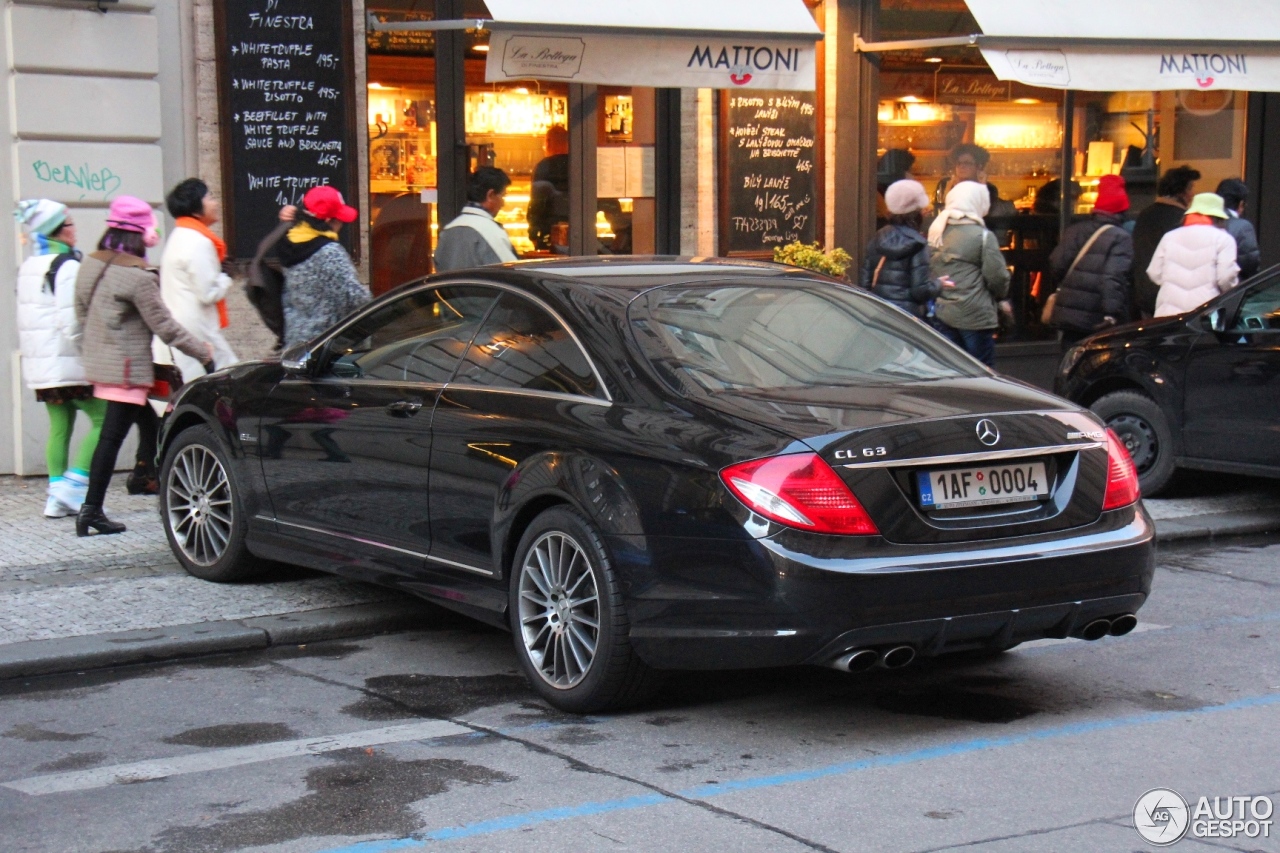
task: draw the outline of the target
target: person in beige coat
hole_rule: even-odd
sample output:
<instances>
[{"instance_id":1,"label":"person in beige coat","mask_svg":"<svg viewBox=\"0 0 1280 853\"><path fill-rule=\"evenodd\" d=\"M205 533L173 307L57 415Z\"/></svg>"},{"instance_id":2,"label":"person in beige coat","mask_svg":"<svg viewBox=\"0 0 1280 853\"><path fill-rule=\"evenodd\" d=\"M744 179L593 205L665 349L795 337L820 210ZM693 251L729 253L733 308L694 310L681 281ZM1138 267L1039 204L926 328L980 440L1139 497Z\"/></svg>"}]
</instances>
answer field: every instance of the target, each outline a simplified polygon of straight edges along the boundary
<instances>
[{"instance_id":1,"label":"person in beige coat","mask_svg":"<svg viewBox=\"0 0 1280 853\"><path fill-rule=\"evenodd\" d=\"M212 346L196 338L172 317L161 298L157 273L145 262L146 249L158 242L154 214L146 201L123 195L112 202L107 218L108 228L98 245L99 250L85 258L76 277L75 312L82 331L82 350L86 378L94 387L94 396L108 402L99 442L91 463L88 490L76 521L77 536L88 536L91 529L101 534L124 533L125 525L110 520L103 512L102 504L125 436L136 421L140 428L142 452L149 447L149 459L155 456L155 418L146 397L155 380L150 342L153 336L208 365L213 358Z\"/></svg>"},{"instance_id":2,"label":"person in beige coat","mask_svg":"<svg viewBox=\"0 0 1280 853\"><path fill-rule=\"evenodd\" d=\"M1238 284L1237 243L1225 229L1227 218L1223 198L1213 193L1202 193L1195 196L1185 214L1182 226L1167 233L1162 238L1146 271L1152 283L1158 286L1154 317L1171 316L1191 311Z\"/></svg>"}]
</instances>

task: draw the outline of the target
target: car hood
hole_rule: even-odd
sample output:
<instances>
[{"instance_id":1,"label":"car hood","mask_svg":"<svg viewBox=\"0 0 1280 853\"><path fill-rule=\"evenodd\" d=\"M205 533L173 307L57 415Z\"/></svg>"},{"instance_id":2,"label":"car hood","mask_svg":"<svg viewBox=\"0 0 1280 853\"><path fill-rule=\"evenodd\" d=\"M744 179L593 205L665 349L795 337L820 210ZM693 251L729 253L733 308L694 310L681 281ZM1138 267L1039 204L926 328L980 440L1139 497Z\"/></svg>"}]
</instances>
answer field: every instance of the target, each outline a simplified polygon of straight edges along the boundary
<instances>
[{"instance_id":1,"label":"car hood","mask_svg":"<svg viewBox=\"0 0 1280 853\"><path fill-rule=\"evenodd\" d=\"M1156 341L1165 339L1172 333L1179 333L1187 330L1188 314L1147 319L1117 327L1110 330L1092 335L1084 343L1089 347L1108 347L1151 340Z\"/></svg>"},{"instance_id":2,"label":"car hood","mask_svg":"<svg viewBox=\"0 0 1280 853\"><path fill-rule=\"evenodd\" d=\"M894 384L877 384L854 387L821 387L745 390L718 393L704 402L709 406L778 431L820 450L828 443L854 432L909 421L974 415L1034 411L1078 411L1074 405L1048 393L1012 380L995 377L983 377Z\"/></svg>"}]
</instances>

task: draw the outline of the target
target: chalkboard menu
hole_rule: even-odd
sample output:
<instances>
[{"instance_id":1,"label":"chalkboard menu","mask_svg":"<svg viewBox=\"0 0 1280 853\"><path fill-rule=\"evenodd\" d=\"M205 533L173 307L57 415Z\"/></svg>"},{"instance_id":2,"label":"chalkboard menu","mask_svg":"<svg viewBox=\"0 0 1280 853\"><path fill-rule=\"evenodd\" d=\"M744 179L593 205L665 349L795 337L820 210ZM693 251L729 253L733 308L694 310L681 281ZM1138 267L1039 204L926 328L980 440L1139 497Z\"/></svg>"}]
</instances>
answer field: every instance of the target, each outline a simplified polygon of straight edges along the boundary
<instances>
[{"instance_id":1,"label":"chalkboard menu","mask_svg":"<svg viewBox=\"0 0 1280 853\"><path fill-rule=\"evenodd\" d=\"M297 203L311 187L333 184L353 203L357 161L352 126L354 85L351 66L352 14L350 0L220 0L215 4L222 145L224 221L231 255L242 259L254 256L259 240L277 225L279 207ZM343 242L352 247L355 228L343 228Z\"/></svg>"},{"instance_id":2,"label":"chalkboard menu","mask_svg":"<svg viewBox=\"0 0 1280 853\"><path fill-rule=\"evenodd\" d=\"M722 126L721 252L725 254L771 253L773 248L797 240L808 243L816 240L817 191L815 167L817 162L817 113L814 93L782 91L725 92Z\"/></svg>"}]
</instances>

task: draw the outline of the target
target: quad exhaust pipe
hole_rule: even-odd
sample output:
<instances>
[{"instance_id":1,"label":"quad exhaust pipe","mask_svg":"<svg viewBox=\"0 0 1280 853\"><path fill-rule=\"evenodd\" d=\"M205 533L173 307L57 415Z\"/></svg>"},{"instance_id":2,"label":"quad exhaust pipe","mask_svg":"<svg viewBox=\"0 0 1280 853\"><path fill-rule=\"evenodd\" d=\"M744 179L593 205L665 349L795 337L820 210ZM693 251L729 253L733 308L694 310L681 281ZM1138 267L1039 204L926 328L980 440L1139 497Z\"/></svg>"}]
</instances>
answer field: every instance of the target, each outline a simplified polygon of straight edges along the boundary
<instances>
[{"instance_id":1,"label":"quad exhaust pipe","mask_svg":"<svg viewBox=\"0 0 1280 853\"><path fill-rule=\"evenodd\" d=\"M852 673L863 673L877 666L887 669L901 669L912 663L916 656L915 648L905 645L900 645L881 650L870 648L857 649L846 653L829 664L839 670Z\"/></svg>"},{"instance_id":2,"label":"quad exhaust pipe","mask_svg":"<svg viewBox=\"0 0 1280 853\"><path fill-rule=\"evenodd\" d=\"M865 648L853 651L840 657L832 664L835 668L852 673L859 673L867 671L879 663L880 659L880 653L873 649Z\"/></svg>"},{"instance_id":3,"label":"quad exhaust pipe","mask_svg":"<svg viewBox=\"0 0 1280 853\"><path fill-rule=\"evenodd\" d=\"M1087 641L1095 641L1107 636L1123 636L1134 630L1138 623L1137 617L1133 613L1128 613L1109 618L1099 618L1088 623L1074 635Z\"/></svg>"}]
</instances>

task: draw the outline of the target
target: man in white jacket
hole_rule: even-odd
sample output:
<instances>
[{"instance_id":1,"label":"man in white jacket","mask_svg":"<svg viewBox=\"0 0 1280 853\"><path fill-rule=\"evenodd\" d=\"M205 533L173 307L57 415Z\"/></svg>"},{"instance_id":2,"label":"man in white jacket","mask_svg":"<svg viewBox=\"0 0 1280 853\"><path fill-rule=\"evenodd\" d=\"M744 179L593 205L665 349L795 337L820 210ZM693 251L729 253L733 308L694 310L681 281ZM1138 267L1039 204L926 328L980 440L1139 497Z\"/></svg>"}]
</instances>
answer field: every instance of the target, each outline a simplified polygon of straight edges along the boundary
<instances>
[{"instance_id":1,"label":"man in white jacket","mask_svg":"<svg viewBox=\"0 0 1280 853\"><path fill-rule=\"evenodd\" d=\"M226 244L209 229L219 219L220 207L204 182L197 179L186 179L173 188L165 200L167 208L176 221L176 226L166 243L160 266L161 295L166 306L177 321L196 337L212 346L216 368L222 368L240 361L222 334L226 305L220 306L232 284L231 278L223 272L222 266L226 253ZM205 374L200 362L154 339L153 351L157 364L176 364L186 382Z\"/></svg>"},{"instance_id":2,"label":"man in white jacket","mask_svg":"<svg viewBox=\"0 0 1280 853\"><path fill-rule=\"evenodd\" d=\"M1155 311L1155 317L1171 316L1191 311L1238 284L1237 245L1235 240L1225 229L1227 218L1223 198L1213 193L1200 193L1194 197L1184 216L1183 225L1163 235L1147 271L1147 275L1158 288Z\"/></svg>"}]
</instances>

